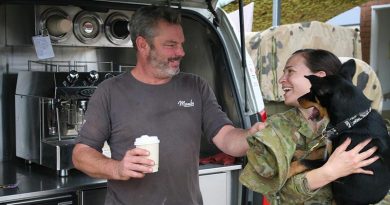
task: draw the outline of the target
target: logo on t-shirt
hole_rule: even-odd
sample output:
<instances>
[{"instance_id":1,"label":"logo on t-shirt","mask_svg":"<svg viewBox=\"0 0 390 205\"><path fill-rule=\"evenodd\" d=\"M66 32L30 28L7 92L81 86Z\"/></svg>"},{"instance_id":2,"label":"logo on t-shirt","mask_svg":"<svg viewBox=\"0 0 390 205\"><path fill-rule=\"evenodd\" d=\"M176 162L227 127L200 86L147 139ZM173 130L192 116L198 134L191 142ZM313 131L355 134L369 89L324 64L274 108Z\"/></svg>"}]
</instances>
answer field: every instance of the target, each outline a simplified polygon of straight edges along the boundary
<instances>
[{"instance_id":1,"label":"logo on t-shirt","mask_svg":"<svg viewBox=\"0 0 390 205\"><path fill-rule=\"evenodd\" d=\"M194 103L191 98L190 102L186 102L183 100L179 100L177 104L179 105L177 106L184 107L194 107Z\"/></svg>"}]
</instances>

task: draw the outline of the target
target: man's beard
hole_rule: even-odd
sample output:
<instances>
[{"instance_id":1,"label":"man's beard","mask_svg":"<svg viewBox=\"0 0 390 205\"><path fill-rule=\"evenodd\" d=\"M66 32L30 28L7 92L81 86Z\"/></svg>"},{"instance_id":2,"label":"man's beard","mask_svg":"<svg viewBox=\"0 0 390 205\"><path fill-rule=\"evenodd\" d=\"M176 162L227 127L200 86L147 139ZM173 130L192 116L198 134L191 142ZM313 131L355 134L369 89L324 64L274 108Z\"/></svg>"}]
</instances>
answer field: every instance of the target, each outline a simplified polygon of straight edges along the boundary
<instances>
[{"instance_id":1,"label":"man's beard","mask_svg":"<svg viewBox=\"0 0 390 205\"><path fill-rule=\"evenodd\" d=\"M169 62L177 60L181 60L181 57L175 57L169 58L166 60L159 58L154 48L150 50L150 56L149 54L148 59L153 67L156 68L154 73L155 77L162 79L169 78L170 78L176 75L180 72L180 68L173 68L169 66Z\"/></svg>"}]
</instances>

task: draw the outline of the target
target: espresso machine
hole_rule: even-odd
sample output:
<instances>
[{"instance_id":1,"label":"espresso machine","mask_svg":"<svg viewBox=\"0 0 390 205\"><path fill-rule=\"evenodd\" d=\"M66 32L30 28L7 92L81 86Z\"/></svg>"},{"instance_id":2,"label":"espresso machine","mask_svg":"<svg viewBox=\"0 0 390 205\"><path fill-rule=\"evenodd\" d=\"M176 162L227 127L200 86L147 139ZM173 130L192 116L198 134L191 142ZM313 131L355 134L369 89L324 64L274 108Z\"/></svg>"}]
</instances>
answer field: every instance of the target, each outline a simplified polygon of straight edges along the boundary
<instances>
[{"instance_id":1,"label":"espresso machine","mask_svg":"<svg viewBox=\"0 0 390 205\"><path fill-rule=\"evenodd\" d=\"M84 115L90 98L100 82L116 75L121 72L98 72L94 70L87 72L79 72L75 70L67 72L19 71L15 96L16 147L16 156L24 159L31 163L39 164L56 170L60 176L67 176L69 169L73 168L72 159L72 152L78 132L84 120Z\"/></svg>"}]
</instances>

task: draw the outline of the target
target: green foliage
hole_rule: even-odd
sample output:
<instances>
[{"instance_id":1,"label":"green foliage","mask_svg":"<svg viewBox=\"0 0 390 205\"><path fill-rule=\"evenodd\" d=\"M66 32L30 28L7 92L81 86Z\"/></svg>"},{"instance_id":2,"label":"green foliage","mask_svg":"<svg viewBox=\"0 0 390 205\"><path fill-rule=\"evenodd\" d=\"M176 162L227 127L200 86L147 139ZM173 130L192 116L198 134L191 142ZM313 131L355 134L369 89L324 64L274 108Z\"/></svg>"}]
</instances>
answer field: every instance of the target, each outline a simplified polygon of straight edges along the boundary
<instances>
[{"instance_id":1,"label":"green foliage","mask_svg":"<svg viewBox=\"0 0 390 205\"><path fill-rule=\"evenodd\" d=\"M348 10L354 7L362 4L368 2L368 0L285 0L281 0L281 20L280 24L288 24L302 22L313 21L317 21L324 22L339 14ZM272 12L273 0L243 0L245 6L251 2L254 2L255 10L254 8L253 31L261 31L266 29L272 26ZM223 8L227 13L231 12L238 9L238 1L236 0Z\"/></svg>"}]
</instances>

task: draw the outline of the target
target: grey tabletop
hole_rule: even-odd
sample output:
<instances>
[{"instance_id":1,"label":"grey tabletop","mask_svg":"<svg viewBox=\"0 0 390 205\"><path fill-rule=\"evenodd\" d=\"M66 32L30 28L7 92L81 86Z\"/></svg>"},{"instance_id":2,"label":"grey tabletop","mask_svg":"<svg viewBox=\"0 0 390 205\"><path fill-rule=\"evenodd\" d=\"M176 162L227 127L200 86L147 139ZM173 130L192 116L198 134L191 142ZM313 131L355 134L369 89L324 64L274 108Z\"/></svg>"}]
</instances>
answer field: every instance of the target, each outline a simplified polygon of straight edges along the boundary
<instances>
[{"instance_id":1,"label":"grey tabletop","mask_svg":"<svg viewBox=\"0 0 390 205\"><path fill-rule=\"evenodd\" d=\"M60 177L57 173L57 171L35 164L28 164L23 160L10 161L0 162L0 185L11 184L17 183L17 187L13 188L0 188L0 202L11 200L47 195L70 192L82 189L86 189L106 186L106 180L92 178L75 169L69 170L69 175L66 177Z\"/></svg>"},{"instance_id":2,"label":"grey tabletop","mask_svg":"<svg viewBox=\"0 0 390 205\"><path fill-rule=\"evenodd\" d=\"M19 159L15 159L17 160L0 162L0 185L17 184L17 187L13 188L0 188L0 203L20 199L30 198L56 194L61 194L69 192L74 192L78 190L84 190L105 187L107 181L104 179L98 179L90 177L83 173L75 169L68 170L69 175L65 177L60 177L57 172L58 171L35 164L27 164L25 160ZM227 166L216 164L208 164L199 166L199 175L220 172L237 170L241 169L241 165L231 165Z\"/></svg>"}]
</instances>

